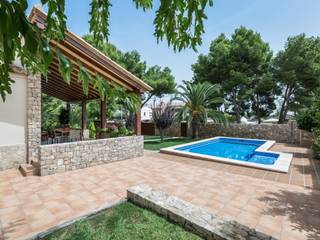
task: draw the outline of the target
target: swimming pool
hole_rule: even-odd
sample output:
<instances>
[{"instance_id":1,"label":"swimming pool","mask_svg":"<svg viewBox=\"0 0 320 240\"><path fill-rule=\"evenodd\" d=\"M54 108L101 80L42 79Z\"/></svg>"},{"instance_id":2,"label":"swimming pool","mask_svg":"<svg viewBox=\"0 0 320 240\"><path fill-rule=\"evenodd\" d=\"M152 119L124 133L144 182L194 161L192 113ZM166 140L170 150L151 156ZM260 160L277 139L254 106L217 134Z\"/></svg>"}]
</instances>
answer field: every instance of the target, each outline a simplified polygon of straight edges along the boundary
<instances>
[{"instance_id":1,"label":"swimming pool","mask_svg":"<svg viewBox=\"0 0 320 240\"><path fill-rule=\"evenodd\" d=\"M195 157L203 159L225 162L270 170L282 172L288 172L292 157L291 154L267 151L275 142L275 141L251 139L220 137L213 138L172 147L161 149L160 152L171 153L191 157Z\"/></svg>"}]
</instances>

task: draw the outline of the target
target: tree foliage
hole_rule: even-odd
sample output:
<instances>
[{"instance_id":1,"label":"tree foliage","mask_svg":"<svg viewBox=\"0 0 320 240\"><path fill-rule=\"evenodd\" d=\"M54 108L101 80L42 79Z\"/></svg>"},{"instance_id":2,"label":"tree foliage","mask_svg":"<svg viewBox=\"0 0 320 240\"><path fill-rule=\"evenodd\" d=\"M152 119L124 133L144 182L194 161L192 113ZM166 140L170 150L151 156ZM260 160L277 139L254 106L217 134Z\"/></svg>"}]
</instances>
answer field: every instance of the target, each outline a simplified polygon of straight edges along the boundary
<instances>
[{"instance_id":1,"label":"tree foliage","mask_svg":"<svg viewBox=\"0 0 320 240\"><path fill-rule=\"evenodd\" d=\"M231 111L236 117L238 123L242 115L249 114L251 110L257 114L259 119L269 114L268 108L273 108L274 93L272 94L273 84L272 79L266 75L270 66L272 55L269 45L262 40L260 34L243 27L236 29L230 40L223 33L211 43L208 55L200 55L196 63L192 67L194 74L194 80L197 82L208 82L221 85L224 93L224 97L226 101L227 110Z\"/></svg>"},{"instance_id":2,"label":"tree foliage","mask_svg":"<svg viewBox=\"0 0 320 240\"><path fill-rule=\"evenodd\" d=\"M303 34L292 37L289 37L285 46L285 49L278 53L274 60L273 67L273 71L274 77L277 81L282 93L281 96L281 105L279 117L279 123L283 123L286 119L287 113L290 110L296 110L299 108L310 105L313 99L313 90L320 86L320 38L311 37L307 37Z\"/></svg>"},{"instance_id":3,"label":"tree foliage","mask_svg":"<svg viewBox=\"0 0 320 240\"><path fill-rule=\"evenodd\" d=\"M219 85L215 84L215 85L205 82L206 83L193 83L185 81L178 87L178 91L174 99L180 101L185 105L180 109L177 117L181 120L187 119L187 121L191 124L192 130L192 138L198 138L199 126L206 124L208 117L209 117L215 122L226 123L225 115L211 108L212 105L223 102L223 100L220 96L219 93L221 89Z\"/></svg>"},{"instance_id":4,"label":"tree foliage","mask_svg":"<svg viewBox=\"0 0 320 240\"><path fill-rule=\"evenodd\" d=\"M33 73L41 74L47 77L48 67L52 60L53 51L49 45L50 40L62 40L65 36L67 18L65 14L65 0L41 0L42 5L46 7L48 11L46 22L46 29L42 32L37 25L29 22L26 15L28 4L28 0L0 0L0 95L4 102L6 95L11 93L11 85L14 81L10 78L9 74L11 65L16 58L20 60L24 68ZM169 45L173 46L173 50L180 50L190 47L194 49L201 44L201 36L204 31L203 21L207 18L205 11L207 7L212 5L212 0L191 1L189 0L175 0L173 1L160 1L159 7L156 11L156 16L154 22L155 29L154 34L158 41L166 39ZM92 33L95 46L101 46L108 40L109 32L109 23L111 2L108 0L91 0L90 7L90 32ZM69 72L71 68L70 62L64 60L63 58L59 57L60 67L61 73L66 81L69 82ZM153 8L153 0L132 0L137 8L146 11Z\"/></svg>"},{"instance_id":5,"label":"tree foliage","mask_svg":"<svg viewBox=\"0 0 320 240\"><path fill-rule=\"evenodd\" d=\"M175 84L175 79L171 72L171 71L168 67L164 67L163 69L159 66L153 66L148 69L144 75L143 78L144 81L154 89L148 93L142 104L142 106L146 104L153 96L160 97L161 97L165 94L171 94L175 92L176 82Z\"/></svg>"},{"instance_id":6,"label":"tree foliage","mask_svg":"<svg viewBox=\"0 0 320 240\"><path fill-rule=\"evenodd\" d=\"M141 59L140 54L135 50L127 52L123 52L119 50L116 46L110 43L105 43L97 47L101 51L113 60L119 64L127 70L136 76L140 78L153 88L153 90L146 94L142 103L142 106L146 104L153 96L161 97L165 94L170 94L174 93L176 85L175 83L175 79L171 72L170 68L166 67L162 68L156 65L155 66L147 67L147 63ZM94 39L92 35L86 35L82 37L90 44L94 44Z\"/></svg>"},{"instance_id":7,"label":"tree foliage","mask_svg":"<svg viewBox=\"0 0 320 240\"><path fill-rule=\"evenodd\" d=\"M59 127L59 115L61 110L64 106L63 101L60 100L50 96L43 94L42 93L41 104L41 125L42 129L49 130L51 130L57 127Z\"/></svg>"}]
</instances>

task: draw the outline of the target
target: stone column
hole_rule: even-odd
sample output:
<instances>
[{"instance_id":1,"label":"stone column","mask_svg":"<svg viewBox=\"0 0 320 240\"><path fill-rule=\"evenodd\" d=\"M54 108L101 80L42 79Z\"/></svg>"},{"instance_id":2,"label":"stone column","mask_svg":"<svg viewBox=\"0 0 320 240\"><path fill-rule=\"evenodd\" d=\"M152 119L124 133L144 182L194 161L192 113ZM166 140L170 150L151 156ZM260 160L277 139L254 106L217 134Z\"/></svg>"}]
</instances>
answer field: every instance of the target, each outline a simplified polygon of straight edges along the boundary
<instances>
[{"instance_id":1,"label":"stone column","mask_svg":"<svg viewBox=\"0 0 320 240\"><path fill-rule=\"evenodd\" d=\"M138 95L139 100L139 104L136 111L135 115L134 128L136 135L141 135L141 100L140 93L137 93Z\"/></svg>"},{"instance_id":2,"label":"stone column","mask_svg":"<svg viewBox=\"0 0 320 240\"><path fill-rule=\"evenodd\" d=\"M27 161L30 165L31 161L38 162L39 158L39 147L41 144L41 75L29 75L27 79Z\"/></svg>"}]
</instances>

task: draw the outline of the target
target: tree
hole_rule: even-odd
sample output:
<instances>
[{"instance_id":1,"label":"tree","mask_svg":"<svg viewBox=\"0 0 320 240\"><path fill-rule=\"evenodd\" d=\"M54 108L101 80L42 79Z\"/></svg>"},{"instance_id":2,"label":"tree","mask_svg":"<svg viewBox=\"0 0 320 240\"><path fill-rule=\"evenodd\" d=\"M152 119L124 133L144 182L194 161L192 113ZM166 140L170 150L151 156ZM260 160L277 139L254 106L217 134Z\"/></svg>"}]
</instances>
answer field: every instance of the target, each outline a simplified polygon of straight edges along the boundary
<instances>
[{"instance_id":1,"label":"tree","mask_svg":"<svg viewBox=\"0 0 320 240\"><path fill-rule=\"evenodd\" d=\"M172 107L168 106L161 106L159 107L154 109L152 114L153 120L157 129L158 129L160 133L161 143L163 142L164 136L164 131L172 125L174 121L175 115L174 109Z\"/></svg>"},{"instance_id":2,"label":"tree","mask_svg":"<svg viewBox=\"0 0 320 240\"><path fill-rule=\"evenodd\" d=\"M216 84L214 85L206 82L204 83L194 83L183 81L184 85L180 85L178 88L178 92L174 98L174 100L180 100L184 105L179 111L178 118L182 119L185 115L192 128L192 138L199 138L199 126L206 124L208 116L215 122L226 123L225 115L211 108L212 105L214 104L223 102L223 99L219 96L220 86Z\"/></svg>"},{"instance_id":3,"label":"tree","mask_svg":"<svg viewBox=\"0 0 320 240\"><path fill-rule=\"evenodd\" d=\"M166 67L162 68L158 65L147 68L147 63L141 60L140 54L135 50L128 52L123 53L114 45L110 43L104 43L97 47L101 51L113 60L122 66L127 70L136 76L140 78L153 88L152 92L147 93L144 100L141 105L144 106L153 96L160 97L166 94L170 94L174 93L176 85L174 77L171 72L170 68ZM94 40L92 35L86 35L82 37L90 44L94 44Z\"/></svg>"},{"instance_id":4,"label":"tree","mask_svg":"<svg viewBox=\"0 0 320 240\"><path fill-rule=\"evenodd\" d=\"M269 45L262 40L260 34L243 27L236 29L230 40L223 33L211 43L208 55L199 55L197 63L193 64L192 68L194 72L194 80L197 82L208 82L221 85L225 95L227 110L231 111L236 117L238 124L242 116L249 113L250 109L262 109L259 99L266 96L259 96L267 92L269 96L269 91L261 91L261 81L266 78L262 77L267 73L272 55ZM257 96L255 106L251 106L250 100L254 92Z\"/></svg>"},{"instance_id":5,"label":"tree","mask_svg":"<svg viewBox=\"0 0 320 240\"><path fill-rule=\"evenodd\" d=\"M171 94L175 92L175 89L176 85L174 77L171 72L171 70L167 67L163 68L162 70L160 66L152 66L154 67L150 67L143 77L143 80L154 89L148 93L142 104L143 107L153 96L159 97L161 97L165 94Z\"/></svg>"},{"instance_id":6,"label":"tree","mask_svg":"<svg viewBox=\"0 0 320 240\"><path fill-rule=\"evenodd\" d=\"M48 67L52 60L52 51L49 44L50 40L59 40L64 39L65 35L67 18L65 14L65 0L41 0L41 2L48 10L46 21L46 29L42 32L37 25L29 22L26 15L28 4L28 0L0 0L0 94L4 102L6 95L11 93L11 85L14 81L9 77L10 67L17 56L20 59L23 67L32 73L40 73L47 77L48 71ZM205 9L213 4L212 0L193 1L185 0L178 0L174 1L160 1L159 7L156 12L156 16L154 22L155 29L154 34L158 41L166 39L169 45L172 45L176 52L189 47L194 49L201 44L201 36L204 32L203 22L207 17L205 13ZM109 32L109 21L111 4L110 0L91 0L90 6L91 8L90 12L91 18L89 22L90 26L90 31L93 35L95 46L99 46L108 40ZM153 0L133 0L137 9L150 10L153 6ZM59 63L64 71L63 78L68 81L69 72L71 68L69 61L65 58Z\"/></svg>"},{"instance_id":7,"label":"tree","mask_svg":"<svg viewBox=\"0 0 320 240\"><path fill-rule=\"evenodd\" d=\"M64 106L64 102L60 100L50 96L43 94L42 93L41 104L41 120L42 118L41 124L41 128L45 130L50 130L54 128L59 126L59 115L61 110Z\"/></svg>"},{"instance_id":8,"label":"tree","mask_svg":"<svg viewBox=\"0 0 320 240\"><path fill-rule=\"evenodd\" d=\"M125 53L118 49L115 45L110 43L105 42L95 47L97 47L102 53L103 53L111 59L139 78L142 78L145 73L146 69L146 62L141 60L141 57L139 53L135 50L129 52L125 52ZM85 41L94 46L95 46L95 43L94 36L89 34L87 34L82 37Z\"/></svg>"},{"instance_id":9,"label":"tree","mask_svg":"<svg viewBox=\"0 0 320 240\"><path fill-rule=\"evenodd\" d=\"M253 81L252 87L253 89L253 93L251 97L251 110L253 114L258 121L259 125L261 122L262 118L264 118L270 115L276 108L275 100L276 94L277 94L279 89L278 90L276 82L268 73L261 76L263 77L259 78L255 78Z\"/></svg>"},{"instance_id":10,"label":"tree","mask_svg":"<svg viewBox=\"0 0 320 240\"><path fill-rule=\"evenodd\" d=\"M129 52L127 52L121 55L120 64L122 64L126 70L127 70L139 78L143 78L144 75L146 70L146 62L141 60L141 57L139 53L135 50Z\"/></svg>"},{"instance_id":11,"label":"tree","mask_svg":"<svg viewBox=\"0 0 320 240\"><path fill-rule=\"evenodd\" d=\"M279 52L275 58L273 64L273 70L274 76L277 81L282 93L280 96L282 99L278 123L284 123L286 119L288 111L310 105L311 96L314 93L311 91L319 87L320 81L320 38L310 37L306 37L304 33L293 37L289 37L284 50Z\"/></svg>"}]
</instances>

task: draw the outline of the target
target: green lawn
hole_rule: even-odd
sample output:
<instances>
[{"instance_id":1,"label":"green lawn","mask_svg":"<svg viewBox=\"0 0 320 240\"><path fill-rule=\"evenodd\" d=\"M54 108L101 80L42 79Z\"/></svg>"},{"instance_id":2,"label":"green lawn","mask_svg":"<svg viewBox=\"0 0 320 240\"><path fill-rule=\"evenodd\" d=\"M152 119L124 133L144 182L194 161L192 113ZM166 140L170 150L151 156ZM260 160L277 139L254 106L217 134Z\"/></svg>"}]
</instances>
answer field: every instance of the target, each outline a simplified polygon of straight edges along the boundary
<instances>
[{"instance_id":1,"label":"green lawn","mask_svg":"<svg viewBox=\"0 0 320 240\"><path fill-rule=\"evenodd\" d=\"M163 218L149 211L136 206L130 203L124 203L113 208L107 210L87 219L74 224L47 237L44 239L51 240L125 240L129 239L136 240L147 240L151 239L160 240L174 240L178 239L183 240L200 240L201 238L191 233L186 231L180 227L167 221Z\"/></svg>"},{"instance_id":2,"label":"green lawn","mask_svg":"<svg viewBox=\"0 0 320 240\"><path fill-rule=\"evenodd\" d=\"M196 140L188 138L181 138L179 139L171 139L165 140L162 144L160 141L144 142L144 149L149 150L159 151L162 148L168 147L181 144L188 143Z\"/></svg>"},{"instance_id":3,"label":"green lawn","mask_svg":"<svg viewBox=\"0 0 320 240\"><path fill-rule=\"evenodd\" d=\"M156 140L160 139L160 136L156 136L144 135L144 140ZM167 138L172 138L168 136L169 137L165 136L164 138L166 139Z\"/></svg>"},{"instance_id":4,"label":"green lawn","mask_svg":"<svg viewBox=\"0 0 320 240\"><path fill-rule=\"evenodd\" d=\"M144 135L144 140L146 140L159 139L160 137L161 136L156 136Z\"/></svg>"}]
</instances>

